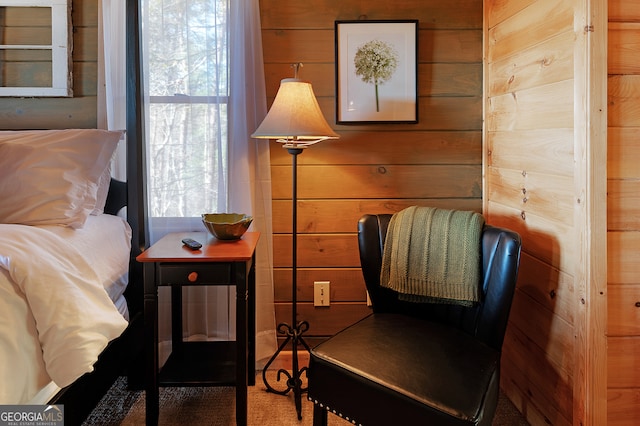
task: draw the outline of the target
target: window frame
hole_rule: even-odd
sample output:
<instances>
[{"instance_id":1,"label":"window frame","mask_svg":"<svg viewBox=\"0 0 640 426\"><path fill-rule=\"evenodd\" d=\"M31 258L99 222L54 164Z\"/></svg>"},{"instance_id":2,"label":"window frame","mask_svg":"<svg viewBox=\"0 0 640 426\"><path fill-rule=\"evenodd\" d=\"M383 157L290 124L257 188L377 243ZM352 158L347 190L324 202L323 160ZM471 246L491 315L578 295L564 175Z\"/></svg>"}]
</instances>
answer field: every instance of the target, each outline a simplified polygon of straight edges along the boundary
<instances>
[{"instance_id":1,"label":"window frame","mask_svg":"<svg viewBox=\"0 0 640 426\"><path fill-rule=\"evenodd\" d=\"M0 96L7 97L22 97L26 96L39 97L73 97L72 82L72 51L73 43L71 23L71 0L0 0L0 7L42 7L51 9L51 29L52 33L51 44L39 45L10 45L0 44L0 50L28 50L32 49L51 50L51 59L52 71L51 86L43 87L26 87L0 86Z\"/></svg>"}]
</instances>

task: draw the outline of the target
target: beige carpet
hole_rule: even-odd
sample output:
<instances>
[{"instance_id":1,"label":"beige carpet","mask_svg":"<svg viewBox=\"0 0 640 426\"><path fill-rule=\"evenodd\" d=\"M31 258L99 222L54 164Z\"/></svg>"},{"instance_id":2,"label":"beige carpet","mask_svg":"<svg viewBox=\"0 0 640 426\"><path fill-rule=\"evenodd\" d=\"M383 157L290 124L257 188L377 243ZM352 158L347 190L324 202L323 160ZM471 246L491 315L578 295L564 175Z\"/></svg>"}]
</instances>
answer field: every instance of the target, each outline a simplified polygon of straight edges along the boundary
<instances>
[{"instance_id":1,"label":"beige carpet","mask_svg":"<svg viewBox=\"0 0 640 426\"><path fill-rule=\"evenodd\" d=\"M159 425L186 425L195 426L200 425L223 426L235 425L235 389L231 387L186 387L182 388L161 388ZM302 420L298 422L292 393L284 396L266 392L260 373L256 378L256 386L248 388L248 426L303 426L312 425L312 404L303 394L303 407ZM126 378L121 378L114 385L86 421L84 426L112 426L117 425L138 426L145 424L145 403L144 392L130 392L126 390ZM513 426L528 425L508 399L501 396L493 426ZM344 426L352 424L334 415L329 415L329 426ZM275 377L268 381L274 388L278 388Z\"/></svg>"},{"instance_id":2,"label":"beige carpet","mask_svg":"<svg viewBox=\"0 0 640 426\"><path fill-rule=\"evenodd\" d=\"M219 388L181 388L163 389L160 399L160 406L159 425L175 426L192 425L201 425L224 426L235 425L235 388L223 387ZM257 376L255 387L250 387L248 393L248 426L261 426L274 425L283 426L296 425L312 425L312 404L303 394L303 405L302 420L298 422L293 396L291 392L287 395L279 395L267 392L261 376ZM121 424L131 426L144 424L144 394L136 402L127 416ZM336 416L331 417L328 425L342 426L352 424ZM174 401L180 401L179 405Z\"/></svg>"}]
</instances>

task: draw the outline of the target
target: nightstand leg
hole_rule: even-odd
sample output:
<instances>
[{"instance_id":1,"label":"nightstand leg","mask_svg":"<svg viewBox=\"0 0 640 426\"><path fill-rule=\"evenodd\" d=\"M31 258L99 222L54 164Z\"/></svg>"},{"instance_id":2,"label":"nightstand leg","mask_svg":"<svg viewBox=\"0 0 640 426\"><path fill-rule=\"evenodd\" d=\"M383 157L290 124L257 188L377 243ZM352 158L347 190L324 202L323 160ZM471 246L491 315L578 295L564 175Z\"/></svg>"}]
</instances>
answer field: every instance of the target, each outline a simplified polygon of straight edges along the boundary
<instances>
[{"instance_id":1,"label":"nightstand leg","mask_svg":"<svg viewBox=\"0 0 640 426\"><path fill-rule=\"evenodd\" d=\"M159 404L158 375L158 320L157 316L158 304L158 294L155 277L156 272L154 263L146 263L144 267L144 337L146 393L146 426L154 426L158 424Z\"/></svg>"},{"instance_id":2,"label":"nightstand leg","mask_svg":"<svg viewBox=\"0 0 640 426\"><path fill-rule=\"evenodd\" d=\"M256 346L256 283L255 260L255 254L254 252L249 270L248 285L248 353L248 386L255 386L256 374Z\"/></svg>"},{"instance_id":3,"label":"nightstand leg","mask_svg":"<svg viewBox=\"0 0 640 426\"><path fill-rule=\"evenodd\" d=\"M235 262L236 300L236 404L236 424L239 426L246 426L247 422L247 389L248 379L247 375L248 369L248 295L248 262Z\"/></svg>"}]
</instances>

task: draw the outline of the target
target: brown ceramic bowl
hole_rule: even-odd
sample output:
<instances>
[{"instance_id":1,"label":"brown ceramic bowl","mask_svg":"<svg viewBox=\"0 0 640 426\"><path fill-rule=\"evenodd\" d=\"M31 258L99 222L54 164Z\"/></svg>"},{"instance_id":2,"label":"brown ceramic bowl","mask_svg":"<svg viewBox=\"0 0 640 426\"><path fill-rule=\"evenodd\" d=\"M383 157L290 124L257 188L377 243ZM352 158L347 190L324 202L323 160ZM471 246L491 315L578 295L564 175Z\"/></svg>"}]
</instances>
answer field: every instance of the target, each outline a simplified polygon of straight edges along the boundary
<instances>
[{"instance_id":1,"label":"brown ceramic bowl","mask_svg":"<svg viewBox=\"0 0 640 426\"><path fill-rule=\"evenodd\" d=\"M202 222L210 233L217 238L221 240L236 240L241 238L252 222L253 218L250 216L244 214L232 213L210 213L208 214L202 214Z\"/></svg>"}]
</instances>

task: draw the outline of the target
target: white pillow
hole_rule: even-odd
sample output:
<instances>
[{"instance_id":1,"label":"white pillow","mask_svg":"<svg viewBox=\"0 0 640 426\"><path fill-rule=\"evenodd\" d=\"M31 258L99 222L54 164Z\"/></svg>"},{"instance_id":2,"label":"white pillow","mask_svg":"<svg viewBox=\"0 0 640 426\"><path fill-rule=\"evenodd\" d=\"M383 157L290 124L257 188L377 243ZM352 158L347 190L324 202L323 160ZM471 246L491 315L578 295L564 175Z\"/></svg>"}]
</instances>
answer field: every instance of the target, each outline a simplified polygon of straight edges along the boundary
<instances>
[{"instance_id":1,"label":"white pillow","mask_svg":"<svg viewBox=\"0 0 640 426\"><path fill-rule=\"evenodd\" d=\"M111 165L109 161L105 170L99 178L98 182L98 186L96 200L96 205L90 215L99 215L103 213L107 198L110 185L111 177Z\"/></svg>"},{"instance_id":2,"label":"white pillow","mask_svg":"<svg viewBox=\"0 0 640 426\"><path fill-rule=\"evenodd\" d=\"M81 228L96 205L99 179L103 174L122 135L122 131L108 131L96 129L70 129L65 130L15 131L0 131L0 205L0 223L13 223L29 225L63 225L75 228Z\"/></svg>"}]
</instances>

